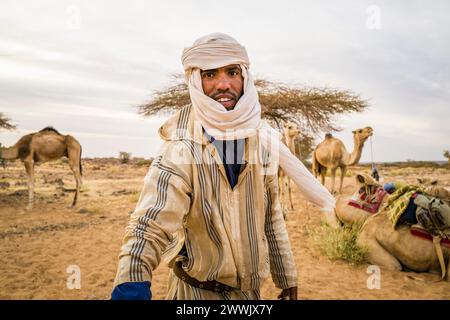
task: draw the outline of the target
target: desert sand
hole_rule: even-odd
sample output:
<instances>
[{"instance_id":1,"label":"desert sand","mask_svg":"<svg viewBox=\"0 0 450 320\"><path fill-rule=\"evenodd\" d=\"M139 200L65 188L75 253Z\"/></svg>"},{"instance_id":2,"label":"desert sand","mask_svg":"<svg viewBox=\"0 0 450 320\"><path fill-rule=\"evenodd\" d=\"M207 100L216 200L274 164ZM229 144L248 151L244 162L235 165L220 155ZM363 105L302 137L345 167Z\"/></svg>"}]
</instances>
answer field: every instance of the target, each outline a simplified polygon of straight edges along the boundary
<instances>
[{"instance_id":1,"label":"desert sand","mask_svg":"<svg viewBox=\"0 0 450 320\"><path fill-rule=\"evenodd\" d=\"M138 198L147 167L110 161L85 160L82 192L76 208L68 208L74 193L66 190L74 187L74 180L67 164L62 161L40 165L36 168L35 205L31 211L26 211L27 191L25 172L21 162L9 163L7 169L0 169L0 299L109 299L117 266L117 260L125 227ZM367 283L369 277L368 264L352 265L345 261L331 259L323 255L313 243L311 234L318 228L322 217L318 209L304 200L294 186L295 209L289 213L286 222L299 274L299 299L450 299L450 282L431 282L440 277L436 274L426 274L422 276L430 281L419 281L408 278L406 272L391 272L381 269L380 289L369 289ZM400 180L413 183L417 177L438 178L441 185L450 186L450 170L445 168L395 168L381 168L380 173L384 182ZM164 299L168 272L167 266L161 264L154 272L152 290L154 299ZM352 194L355 189L354 172L369 172L367 167L351 167L344 183L344 193ZM262 299L275 299L279 291L269 278L262 287ZM74 266L80 270L80 289L66 285L72 274Z\"/></svg>"}]
</instances>

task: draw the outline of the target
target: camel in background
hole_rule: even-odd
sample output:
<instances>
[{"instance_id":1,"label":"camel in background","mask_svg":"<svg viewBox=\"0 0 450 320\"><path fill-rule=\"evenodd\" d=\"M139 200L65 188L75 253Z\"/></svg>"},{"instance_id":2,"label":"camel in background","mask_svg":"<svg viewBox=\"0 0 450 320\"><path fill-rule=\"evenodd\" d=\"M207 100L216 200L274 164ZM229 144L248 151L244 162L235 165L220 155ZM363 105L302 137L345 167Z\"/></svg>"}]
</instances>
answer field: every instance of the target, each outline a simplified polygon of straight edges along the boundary
<instances>
[{"instance_id":1,"label":"camel in background","mask_svg":"<svg viewBox=\"0 0 450 320\"><path fill-rule=\"evenodd\" d=\"M295 146L295 140L298 136L300 132L299 128L295 123L291 122L284 123L284 134L282 138L282 142L287 146L294 155L296 155ZM287 195L291 211L294 209L292 201L292 196L290 183L290 179L284 172L280 167L278 173L279 177L279 181L281 200L283 206L284 200Z\"/></svg>"},{"instance_id":2,"label":"camel in background","mask_svg":"<svg viewBox=\"0 0 450 320\"><path fill-rule=\"evenodd\" d=\"M7 160L13 160L20 159L24 164L28 180L29 197L27 209L31 209L33 205L34 193L34 163L42 163L58 159L65 156L69 159L69 165L74 175L76 183L76 190L71 207L75 206L78 196L82 181L81 180L82 171L81 160L81 154L82 148L78 141L73 137L69 135L61 135L58 131L51 127L46 127L40 131L23 136L14 146L7 148L0 148L0 158Z\"/></svg>"},{"instance_id":3,"label":"camel in background","mask_svg":"<svg viewBox=\"0 0 450 320\"><path fill-rule=\"evenodd\" d=\"M322 184L325 185L325 177L327 169L331 169L332 184L331 193L335 193L335 179L337 168L341 168L340 186L339 193L342 193L343 180L346 172L347 166L355 165L359 162L364 144L368 137L372 136L374 130L370 127L364 127L366 128L358 129L353 131L354 146L353 151L349 154L342 141L334 137L330 134L326 134L324 141L318 144L312 155L312 170L317 179L320 174Z\"/></svg>"}]
</instances>

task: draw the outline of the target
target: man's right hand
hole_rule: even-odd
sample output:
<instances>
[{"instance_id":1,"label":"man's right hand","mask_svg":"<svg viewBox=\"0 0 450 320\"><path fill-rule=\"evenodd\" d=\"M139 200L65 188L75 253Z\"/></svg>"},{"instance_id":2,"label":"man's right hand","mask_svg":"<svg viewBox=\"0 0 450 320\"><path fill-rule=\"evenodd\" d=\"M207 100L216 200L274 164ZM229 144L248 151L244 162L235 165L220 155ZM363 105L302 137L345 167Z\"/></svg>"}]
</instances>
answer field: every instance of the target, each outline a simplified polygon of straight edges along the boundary
<instances>
[{"instance_id":1,"label":"man's right hand","mask_svg":"<svg viewBox=\"0 0 450 320\"><path fill-rule=\"evenodd\" d=\"M151 287L151 283L147 281L145 282L129 282L123 283L115 287L113 291L111 296L111 300L151 300L152 296Z\"/></svg>"},{"instance_id":2,"label":"man's right hand","mask_svg":"<svg viewBox=\"0 0 450 320\"><path fill-rule=\"evenodd\" d=\"M297 291L298 291L297 287L290 287L292 288L283 289L281 293L279 294L277 298L281 300L297 300Z\"/></svg>"}]
</instances>

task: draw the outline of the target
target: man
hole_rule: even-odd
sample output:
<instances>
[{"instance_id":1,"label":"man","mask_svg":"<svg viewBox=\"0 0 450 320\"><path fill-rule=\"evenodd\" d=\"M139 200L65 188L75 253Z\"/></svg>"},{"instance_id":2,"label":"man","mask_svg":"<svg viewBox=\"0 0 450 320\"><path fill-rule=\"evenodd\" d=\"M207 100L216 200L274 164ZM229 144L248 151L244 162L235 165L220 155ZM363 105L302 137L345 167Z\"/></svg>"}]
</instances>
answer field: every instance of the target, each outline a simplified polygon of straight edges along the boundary
<instances>
[{"instance_id":1,"label":"man","mask_svg":"<svg viewBox=\"0 0 450 320\"><path fill-rule=\"evenodd\" d=\"M260 285L270 273L276 286L281 289L279 299L297 299L297 274L278 197L277 170L279 163L310 200L330 211L334 206L334 199L284 146L278 146L279 136L261 121L261 111L256 90L249 69L249 61L245 48L228 35L217 33L199 38L193 46L184 50L182 60L192 103L167 121L158 131L165 142L159 155L152 164L146 177L142 193L127 229L119 259L119 264L112 299L151 299L152 272L163 259L171 267L167 299L260 299Z\"/></svg>"}]
</instances>

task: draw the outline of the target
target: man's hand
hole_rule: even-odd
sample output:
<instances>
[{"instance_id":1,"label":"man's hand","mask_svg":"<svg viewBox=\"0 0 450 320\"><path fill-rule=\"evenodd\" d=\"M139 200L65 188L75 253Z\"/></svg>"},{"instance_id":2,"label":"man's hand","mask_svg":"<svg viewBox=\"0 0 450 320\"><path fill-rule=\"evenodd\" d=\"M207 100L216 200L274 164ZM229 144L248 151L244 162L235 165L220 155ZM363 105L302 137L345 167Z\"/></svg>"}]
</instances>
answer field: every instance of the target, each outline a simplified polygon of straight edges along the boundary
<instances>
[{"instance_id":1,"label":"man's hand","mask_svg":"<svg viewBox=\"0 0 450 320\"><path fill-rule=\"evenodd\" d=\"M277 298L280 300L297 300L297 287L290 287L292 288L283 289L281 293L279 294Z\"/></svg>"}]
</instances>

